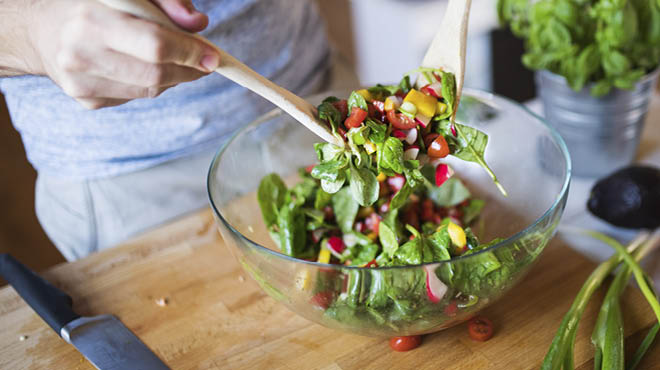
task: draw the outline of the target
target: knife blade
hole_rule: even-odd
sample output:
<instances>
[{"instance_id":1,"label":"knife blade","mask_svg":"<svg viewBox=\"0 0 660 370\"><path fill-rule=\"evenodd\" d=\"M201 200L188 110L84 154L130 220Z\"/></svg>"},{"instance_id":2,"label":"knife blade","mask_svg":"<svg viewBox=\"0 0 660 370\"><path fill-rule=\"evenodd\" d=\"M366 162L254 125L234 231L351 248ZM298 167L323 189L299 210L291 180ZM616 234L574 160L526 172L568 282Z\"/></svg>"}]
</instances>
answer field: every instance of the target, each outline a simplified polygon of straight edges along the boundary
<instances>
[{"instance_id":1,"label":"knife blade","mask_svg":"<svg viewBox=\"0 0 660 370\"><path fill-rule=\"evenodd\" d=\"M0 254L0 274L50 327L66 341L72 345L99 370L169 370L170 368L163 362L133 333L117 318L112 315L102 315L91 317L82 317L73 311L71 297L51 284L8 254Z\"/></svg>"}]
</instances>

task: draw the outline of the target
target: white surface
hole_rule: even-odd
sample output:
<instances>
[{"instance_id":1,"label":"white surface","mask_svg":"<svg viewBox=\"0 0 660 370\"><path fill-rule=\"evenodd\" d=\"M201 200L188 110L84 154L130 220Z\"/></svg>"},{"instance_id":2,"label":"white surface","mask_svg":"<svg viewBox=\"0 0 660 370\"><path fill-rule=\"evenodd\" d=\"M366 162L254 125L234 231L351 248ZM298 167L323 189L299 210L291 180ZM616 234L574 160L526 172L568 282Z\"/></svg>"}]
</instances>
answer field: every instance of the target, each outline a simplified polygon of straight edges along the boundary
<instances>
[{"instance_id":1,"label":"white surface","mask_svg":"<svg viewBox=\"0 0 660 370\"><path fill-rule=\"evenodd\" d=\"M579 177L574 176L571 180L568 202L561 222L558 237L562 238L568 245L595 261L601 261L609 257L612 253L612 249L602 243L586 237L577 236L566 229L570 227L575 227L603 232L625 243L631 240L640 231L614 227L590 214L585 206L590 192L597 178ZM643 134L636 162L660 167L660 96L656 92L651 100ZM645 267L652 275L657 286L660 286L660 252L657 251L647 257L644 263ZM541 116L543 109L539 98L525 104L528 108ZM612 172L618 170L613 167Z\"/></svg>"},{"instance_id":2,"label":"white surface","mask_svg":"<svg viewBox=\"0 0 660 370\"><path fill-rule=\"evenodd\" d=\"M438 29L447 5L445 0L352 0L351 5L351 14L356 53L356 69L361 85L373 85L377 83L385 83L398 82L402 74L418 67L431 41ZM473 0L468 31L465 86L487 90L491 88L490 57L490 40L488 32L497 26L496 0Z\"/></svg>"}]
</instances>

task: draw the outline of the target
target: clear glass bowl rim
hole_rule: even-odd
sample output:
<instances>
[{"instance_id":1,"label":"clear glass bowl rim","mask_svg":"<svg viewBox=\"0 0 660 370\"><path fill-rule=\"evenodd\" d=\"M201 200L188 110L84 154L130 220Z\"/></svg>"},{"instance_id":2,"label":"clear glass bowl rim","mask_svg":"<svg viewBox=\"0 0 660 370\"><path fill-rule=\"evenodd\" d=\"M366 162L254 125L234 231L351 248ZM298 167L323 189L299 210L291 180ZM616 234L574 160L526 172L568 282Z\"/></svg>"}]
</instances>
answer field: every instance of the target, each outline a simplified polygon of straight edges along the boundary
<instances>
[{"instance_id":1,"label":"clear glass bowl rim","mask_svg":"<svg viewBox=\"0 0 660 370\"><path fill-rule=\"evenodd\" d=\"M218 160L233 141L241 134L250 127L256 126L281 114L287 114L277 107L237 131L221 146L214 156L207 174L207 193L212 210L219 220L233 233L253 248L289 262L304 264L319 268L341 270L390 270L422 267L428 265L436 265L466 260L510 244L521 238L534 228L540 222L554 212L568 192L572 169L570 155L563 139L555 128L550 125L541 117L522 104L508 98L488 92L469 88L463 88L463 96L473 96L480 99L490 101L498 99L520 108L547 128L563 154L567 171L561 190L550 207L540 216L526 227L513 235L483 250L472 254L455 257L449 260L412 265L377 267L365 267L328 264L298 259L273 250L263 246L253 241L234 228L222 215L216 205L211 194L211 184L212 174L217 166Z\"/></svg>"}]
</instances>

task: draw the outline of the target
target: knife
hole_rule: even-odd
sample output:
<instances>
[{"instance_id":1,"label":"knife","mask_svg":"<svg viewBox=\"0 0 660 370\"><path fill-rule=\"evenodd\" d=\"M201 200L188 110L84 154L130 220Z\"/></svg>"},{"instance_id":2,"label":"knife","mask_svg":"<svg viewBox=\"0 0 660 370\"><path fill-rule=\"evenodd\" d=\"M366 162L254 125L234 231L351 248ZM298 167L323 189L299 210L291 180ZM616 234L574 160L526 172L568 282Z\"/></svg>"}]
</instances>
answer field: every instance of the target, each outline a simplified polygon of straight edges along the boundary
<instances>
[{"instance_id":1,"label":"knife","mask_svg":"<svg viewBox=\"0 0 660 370\"><path fill-rule=\"evenodd\" d=\"M163 363L148 347L113 315L102 315L91 317L82 317L73 311L71 297L55 287L8 254L0 254L0 274L48 325L66 341L74 346L81 353L99 370L169 370L168 366Z\"/></svg>"}]
</instances>

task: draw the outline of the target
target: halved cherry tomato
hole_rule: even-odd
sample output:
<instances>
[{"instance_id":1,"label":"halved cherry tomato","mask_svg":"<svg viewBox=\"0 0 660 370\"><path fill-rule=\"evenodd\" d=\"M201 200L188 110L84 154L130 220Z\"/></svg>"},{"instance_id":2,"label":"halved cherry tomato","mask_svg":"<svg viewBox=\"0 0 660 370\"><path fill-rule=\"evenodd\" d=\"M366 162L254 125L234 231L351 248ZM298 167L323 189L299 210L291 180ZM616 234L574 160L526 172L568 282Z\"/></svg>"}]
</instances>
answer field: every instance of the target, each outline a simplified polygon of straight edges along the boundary
<instances>
[{"instance_id":1,"label":"halved cherry tomato","mask_svg":"<svg viewBox=\"0 0 660 370\"><path fill-rule=\"evenodd\" d=\"M347 117L348 113L348 111L347 100L340 100L333 103L332 104L341 114L341 119L343 120Z\"/></svg>"},{"instance_id":2,"label":"halved cherry tomato","mask_svg":"<svg viewBox=\"0 0 660 370\"><path fill-rule=\"evenodd\" d=\"M401 129L410 129L414 128L418 125L414 120L407 116L401 113L396 113L395 110L387 111L387 118L390 123L396 128Z\"/></svg>"},{"instance_id":3,"label":"halved cherry tomato","mask_svg":"<svg viewBox=\"0 0 660 370\"><path fill-rule=\"evenodd\" d=\"M478 316L471 319L468 324L468 328L469 334L472 339L476 341L486 341L492 337L494 331L492 322L488 319L484 317Z\"/></svg>"},{"instance_id":4,"label":"halved cherry tomato","mask_svg":"<svg viewBox=\"0 0 660 370\"><path fill-rule=\"evenodd\" d=\"M430 157L437 158L443 158L447 156L450 152L448 144L446 140L443 135L438 135L428 147L427 145L427 152Z\"/></svg>"},{"instance_id":5,"label":"halved cherry tomato","mask_svg":"<svg viewBox=\"0 0 660 370\"><path fill-rule=\"evenodd\" d=\"M373 259L373 260L366 264L365 267L378 267L378 265L375 259Z\"/></svg>"},{"instance_id":6,"label":"halved cherry tomato","mask_svg":"<svg viewBox=\"0 0 660 370\"><path fill-rule=\"evenodd\" d=\"M349 129L354 128L360 127L360 126L367 116L368 115L367 111L357 107L353 107L349 116L344 123L345 127Z\"/></svg>"},{"instance_id":7,"label":"halved cherry tomato","mask_svg":"<svg viewBox=\"0 0 660 370\"><path fill-rule=\"evenodd\" d=\"M319 307L325 310L329 307L332 302L334 298L334 293L330 291L322 291L324 292L320 292L315 295L310 299L310 303Z\"/></svg>"},{"instance_id":8,"label":"halved cherry tomato","mask_svg":"<svg viewBox=\"0 0 660 370\"><path fill-rule=\"evenodd\" d=\"M395 351L402 352L411 350L418 347L421 343L422 339L421 335L415 335L413 336L406 336L394 337L390 339L389 344L391 348Z\"/></svg>"}]
</instances>

